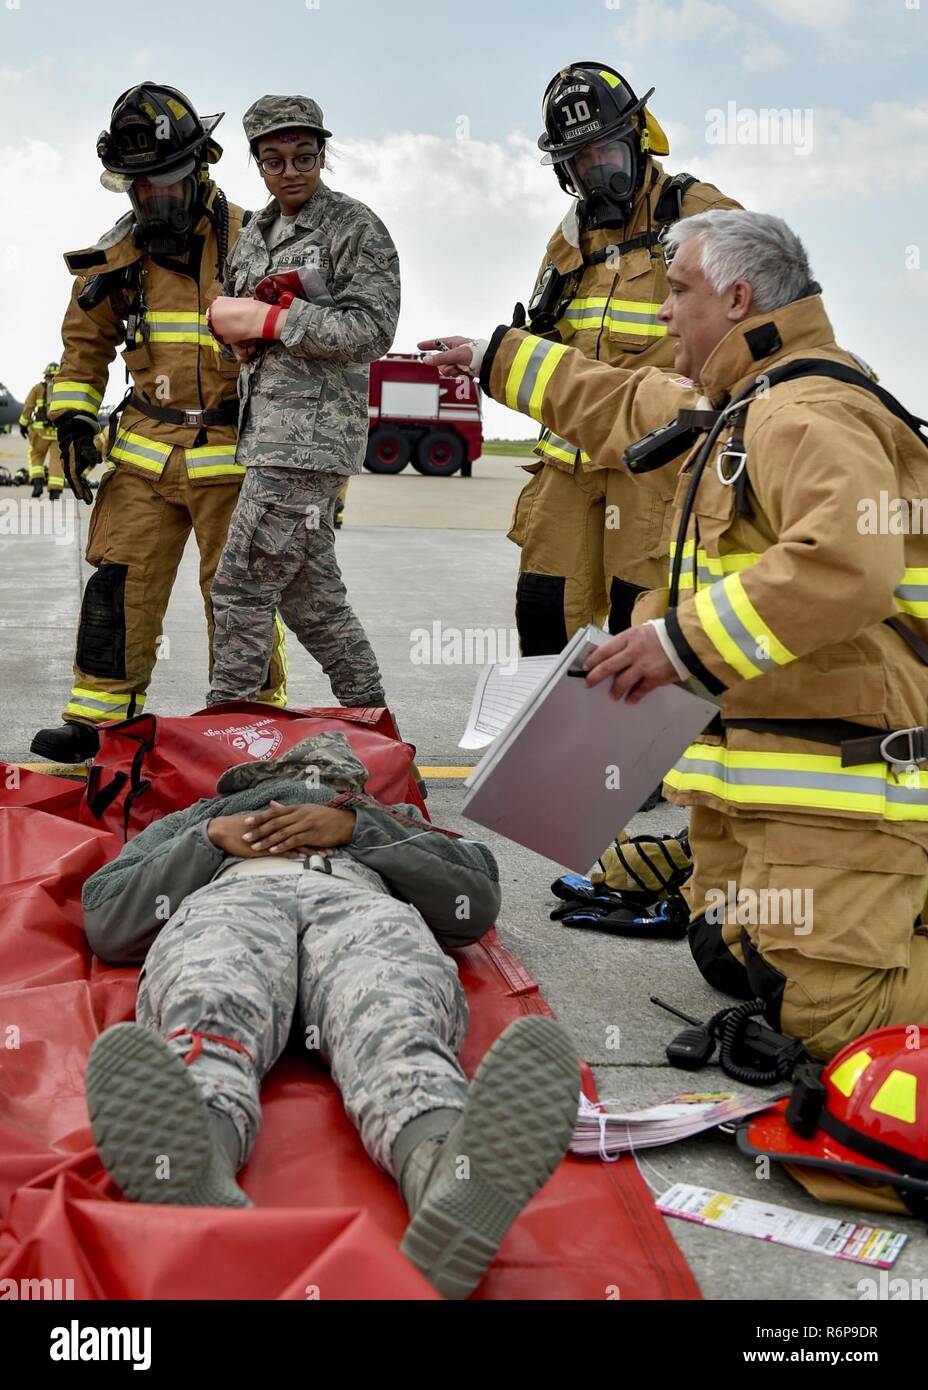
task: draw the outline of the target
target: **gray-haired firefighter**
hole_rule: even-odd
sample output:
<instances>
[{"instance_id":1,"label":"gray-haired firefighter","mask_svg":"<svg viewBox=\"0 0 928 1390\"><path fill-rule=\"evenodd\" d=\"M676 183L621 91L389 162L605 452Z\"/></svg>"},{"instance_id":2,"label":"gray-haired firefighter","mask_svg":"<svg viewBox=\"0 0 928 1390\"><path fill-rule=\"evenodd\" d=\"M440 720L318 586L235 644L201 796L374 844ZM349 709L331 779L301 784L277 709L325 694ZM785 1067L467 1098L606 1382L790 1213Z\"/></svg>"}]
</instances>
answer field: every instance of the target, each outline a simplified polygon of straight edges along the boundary
<instances>
[{"instance_id":1,"label":"gray-haired firefighter","mask_svg":"<svg viewBox=\"0 0 928 1390\"><path fill-rule=\"evenodd\" d=\"M51 362L45 366L42 380L32 387L27 396L18 423L21 434L28 442L28 474L32 487L32 496L36 498L42 495L47 477L50 500L59 498L65 484L56 430L49 417L49 401L55 377L59 370L58 362Z\"/></svg>"},{"instance_id":2,"label":"gray-haired firefighter","mask_svg":"<svg viewBox=\"0 0 928 1390\"><path fill-rule=\"evenodd\" d=\"M670 153L666 135L646 106L653 87L639 100L624 77L603 63L581 62L562 68L549 83L543 99L544 132L538 142L564 190L574 199L561 225L551 237L528 310L528 328L534 333L577 348L584 356L619 367L673 367L673 348L657 312L669 293L661 232L673 221L713 208L734 208L740 205L688 174L669 176L653 158ZM515 613L523 655L557 653L580 627L607 622L612 633L628 628L635 597L663 582L674 493L643 489L627 474L607 468L546 428L536 449L539 461L525 466L533 475L518 498L509 537L522 548Z\"/></svg>"},{"instance_id":3,"label":"gray-haired firefighter","mask_svg":"<svg viewBox=\"0 0 928 1390\"><path fill-rule=\"evenodd\" d=\"M199 579L212 641L210 589L245 469L236 463L238 362L215 341L205 324L208 305L221 293L224 262L241 229L244 215L209 178L209 167L222 153L212 134L221 116L200 118L185 95L176 89L147 81L122 94L96 147L104 166L103 186L129 195L132 208L96 245L64 257L76 280L62 330L65 352L49 403L70 487L84 503L94 500L84 476L100 461L93 440L110 366L120 345L131 389L110 417L107 470L91 513L86 558L95 570L85 589L77 637L73 685L60 728L39 731L31 750L60 762L79 762L97 752L99 728L142 712L175 575L191 529L200 553ZM282 628L259 700L285 705Z\"/></svg>"}]
</instances>

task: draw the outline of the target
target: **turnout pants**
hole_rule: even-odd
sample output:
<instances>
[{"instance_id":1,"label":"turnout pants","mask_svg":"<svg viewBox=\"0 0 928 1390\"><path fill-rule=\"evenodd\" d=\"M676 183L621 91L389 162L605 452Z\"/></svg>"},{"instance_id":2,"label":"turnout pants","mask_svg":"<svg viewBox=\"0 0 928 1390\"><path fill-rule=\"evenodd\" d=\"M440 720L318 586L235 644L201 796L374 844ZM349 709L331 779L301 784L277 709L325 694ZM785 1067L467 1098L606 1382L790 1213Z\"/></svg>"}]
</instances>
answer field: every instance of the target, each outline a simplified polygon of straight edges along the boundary
<instances>
[{"instance_id":1,"label":"turnout pants","mask_svg":"<svg viewBox=\"0 0 928 1390\"><path fill-rule=\"evenodd\" d=\"M928 891L928 853L919 845L861 822L837 822L811 816L791 819L733 816L697 804L691 811L690 842L696 867L686 888L691 907L690 944L697 964L709 984L738 997L765 999L767 1021L780 1031L802 1040L813 1055L826 1059L867 1031L891 1025L928 1024L928 929L919 922Z\"/></svg>"},{"instance_id":2,"label":"turnout pants","mask_svg":"<svg viewBox=\"0 0 928 1390\"><path fill-rule=\"evenodd\" d=\"M382 679L374 653L363 627L350 606L335 553L334 506L345 479L340 475L299 470L249 467L229 528L229 534L211 590L215 617L214 664L208 703L251 699L261 683L272 645L275 610L329 677L334 695L342 706L375 706L385 703Z\"/></svg>"},{"instance_id":3,"label":"turnout pants","mask_svg":"<svg viewBox=\"0 0 928 1390\"><path fill-rule=\"evenodd\" d=\"M575 469L569 472L548 463L539 465L518 499L508 537L522 548L516 602L516 619L522 655L539 655L560 652L576 631L587 624L606 625L613 634L630 627L634 601L645 588L657 588L666 581L665 502L616 469Z\"/></svg>"},{"instance_id":4,"label":"turnout pants","mask_svg":"<svg viewBox=\"0 0 928 1390\"><path fill-rule=\"evenodd\" d=\"M46 480L49 490L63 491L65 484L62 460L55 432L48 437L43 436L38 430L29 430L28 441L28 464L30 481L40 478Z\"/></svg>"},{"instance_id":5,"label":"turnout pants","mask_svg":"<svg viewBox=\"0 0 928 1390\"><path fill-rule=\"evenodd\" d=\"M441 950L417 909L361 882L309 871L225 876L190 895L156 938L140 977L137 1020L169 1040L169 1046L185 1059L205 1102L232 1120L241 1140L242 1163L247 1159L259 1130L261 1081L285 1048L296 1011L308 1052L327 1061L349 1115L371 1157L390 1173L394 1139L409 1121L433 1109L463 1109L468 1085L456 1056L467 1029L468 1011L455 964ZM227 1040L193 1039L194 1032Z\"/></svg>"},{"instance_id":6,"label":"turnout pants","mask_svg":"<svg viewBox=\"0 0 928 1390\"><path fill-rule=\"evenodd\" d=\"M214 621L209 592L238 496L239 483L193 484L188 479L182 448L173 449L160 476L144 477L118 465L103 477L91 513L85 559L96 568L84 590L74 664L74 685L63 718L94 725L116 722L141 714L161 640L162 626L180 560L192 529L200 554L199 581L212 645ZM277 639L256 685L256 700L283 707L286 703L283 634L278 625Z\"/></svg>"}]
</instances>

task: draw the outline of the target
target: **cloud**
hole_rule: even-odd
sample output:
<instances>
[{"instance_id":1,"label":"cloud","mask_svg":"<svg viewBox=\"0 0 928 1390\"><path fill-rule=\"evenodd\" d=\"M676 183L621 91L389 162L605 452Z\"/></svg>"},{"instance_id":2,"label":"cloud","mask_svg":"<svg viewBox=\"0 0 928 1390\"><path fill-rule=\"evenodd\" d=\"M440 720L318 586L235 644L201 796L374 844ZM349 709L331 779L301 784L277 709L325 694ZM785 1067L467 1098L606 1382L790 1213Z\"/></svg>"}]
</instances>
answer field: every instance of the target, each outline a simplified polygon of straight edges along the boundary
<instances>
[{"instance_id":1,"label":"cloud","mask_svg":"<svg viewBox=\"0 0 928 1390\"><path fill-rule=\"evenodd\" d=\"M916 103L875 103L864 116L851 116L833 108L814 108L810 132L803 117L799 128L810 145L809 154L798 158L795 147L788 144L709 144L710 111L705 131L679 126L671 127L675 162L712 181L746 205L778 211L820 202L859 200L894 193L902 189L922 189L928 176L928 98ZM753 108L737 106L737 112L749 118ZM727 127L727 107L716 108L726 114Z\"/></svg>"},{"instance_id":2,"label":"cloud","mask_svg":"<svg viewBox=\"0 0 928 1390\"><path fill-rule=\"evenodd\" d=\"M833 30L853 17L857 8L854 0L760 0L761 5L773 16L781 22L796 24L825 31Z\"/></svg>"},{"instance_id":3,"label":"cloud","mask_svg":"<svg viewBox=\"0 0 928 1390\"><path fill-rule=\"evenodd\" d=\"M688 44L697 41L705 45L724 45L727 51L738 53L741 67L747 71L767 71L782 68L790 62L790 54L756 23L740 18L728 5L712 0L637 0L629 18L621 20L617 33L622 44L634 50L659 49L669 44Z\"/></svg>"}]
</instances>

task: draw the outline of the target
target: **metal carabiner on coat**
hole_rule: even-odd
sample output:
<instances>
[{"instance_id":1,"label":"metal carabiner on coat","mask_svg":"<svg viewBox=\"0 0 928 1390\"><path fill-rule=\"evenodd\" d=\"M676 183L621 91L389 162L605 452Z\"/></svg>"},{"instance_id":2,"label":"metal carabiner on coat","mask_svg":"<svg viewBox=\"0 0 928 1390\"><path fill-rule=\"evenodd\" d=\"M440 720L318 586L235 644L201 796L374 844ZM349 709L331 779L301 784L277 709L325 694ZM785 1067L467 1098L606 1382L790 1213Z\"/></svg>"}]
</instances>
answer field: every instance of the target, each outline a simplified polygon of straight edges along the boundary
<instances>
[{"instance_id":1,"label":"metal carabiner on coat","mask_svg":"<svg viewBox=\"0 0 928 1390\"><path fill-rule=\"evenodd\" d=\"M733 448L729 445L722 449L716 457L716 470L720 483L725 486L733 486L738 480L746 467L747 451L742 449ZM734 458L738 461L733 472L729 474L723 470L723 459Z\"/></svg>"},{"instance_id":2,"label":"metal carabiner on coat","mask_svg":"<svg viewBox=\"0 0 928 1390\"><path fill-rule=\"evenodd\" d=\"M928 729L923 725L910 728L893 731L884 738L880 745L881 756L889 765L911 767L928 760ZM907 740L906 756L898 757L889 752L889 745L896 739L903 739Z\"/></svg>"}]
</instances>

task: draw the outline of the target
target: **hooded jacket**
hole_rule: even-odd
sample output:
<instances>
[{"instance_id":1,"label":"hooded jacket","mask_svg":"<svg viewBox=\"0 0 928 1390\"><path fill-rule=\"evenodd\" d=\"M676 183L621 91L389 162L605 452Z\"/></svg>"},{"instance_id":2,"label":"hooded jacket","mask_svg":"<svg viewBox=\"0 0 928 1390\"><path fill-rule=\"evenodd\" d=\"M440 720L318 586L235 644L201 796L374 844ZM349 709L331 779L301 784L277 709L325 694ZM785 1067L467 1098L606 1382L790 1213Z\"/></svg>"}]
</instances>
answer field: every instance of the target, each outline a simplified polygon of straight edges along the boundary
<instances>
[{"instance_id":1,"label":"hooded jacket","mask_svg":"<svg viewBox=\"0 0 928 1390\"><path fill-rule=\"evenodd\" d=\"M164 924L164 902L176 911L186 896L209 883L232 863L242 862L211 843L207 831L211 819L259 811L273 800L287 805L314 804L355 811L357 819L352 841L338 850L331 862L334 876L352 877L352 860L361 866L365 884L414 905L443 947L465 947L482 937L494 923L501 902L496 862L487 845L430 825L409 803L387 807L364 792L367 774L342 733L313 735L273 761L243 764L227 771L217 785L218 796L201 800L150 825L122 848L118 857L86 880L82 895L86 938L96 955L113 965L140 965Z\"/></svg>"}]
</instances>

